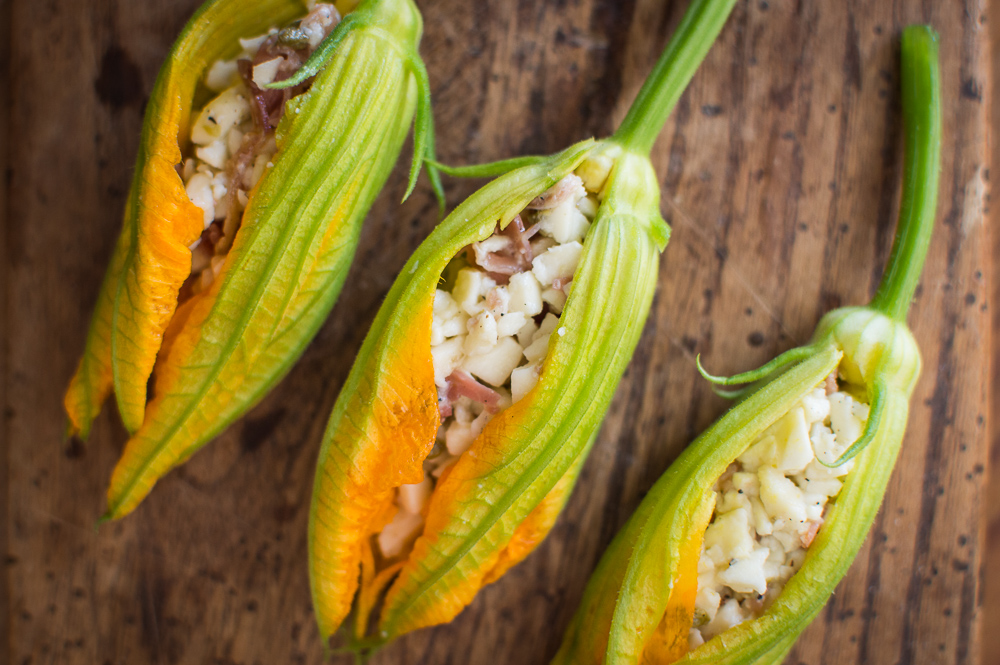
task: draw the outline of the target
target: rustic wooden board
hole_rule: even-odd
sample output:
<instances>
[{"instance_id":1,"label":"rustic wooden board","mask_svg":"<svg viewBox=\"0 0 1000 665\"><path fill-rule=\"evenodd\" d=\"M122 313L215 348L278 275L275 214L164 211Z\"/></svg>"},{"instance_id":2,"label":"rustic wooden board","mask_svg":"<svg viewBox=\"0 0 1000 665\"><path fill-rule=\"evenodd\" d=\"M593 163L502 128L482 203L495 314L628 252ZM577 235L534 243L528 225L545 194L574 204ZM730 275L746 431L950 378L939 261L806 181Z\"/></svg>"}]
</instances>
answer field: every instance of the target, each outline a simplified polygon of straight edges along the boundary
<instances>
[{"instance_id":1,"label":"rustic wooden board","mask_svg":"<svg viewBox=\"0 0 1000 665\"><path fill-rule=\"evenodd\" d=\"M926 365L913 402L909 435L872 536L829 606L796 646L788 663L977 663L983 541L979 521L987 451L989 321L986 229L986 32L983 0L742 1L654 150L673 238L663 257L659 291L646 332L569 506L548 541L524 563L488 589L451 625L414 634L379 653L374 663L545 663L551 658L599 555L648 488L690 440L726 408L694 371L694 353L719 373L746 369L807 338L824 310L870 298L888 254L900 186L898 33L907 22L931 22L941 31L945 124L938 228L911 319ZM147 2L0 0L0 52L8 55L0 83L10 100L0 104L0 145L3 272L2 437L0 509L7 517L0 543L6 556L0 591L10 616L0 629L1 657L11 663L319 663L322 656L311 614L305 567L305 527L313 468L322 427L377 306L409 253L435 224L435 208L425 186L400 207L405 172L399 168L370 215L344 296L290 377L243 420L162 482L133 516L94 532L109 474L126 437L112 406L99 420L87 447L62 443L61 395L82 348L85 327L118 227L137 145L142 108L170 43L196 5L196 0L151 0ZM556 150L575 140L611 131L687 4L681 0L425 0L425 52L436 102L440 156L454 164ZM475 184L448 182L451 202L471 192Z\"/></svg>"}]
</instances>

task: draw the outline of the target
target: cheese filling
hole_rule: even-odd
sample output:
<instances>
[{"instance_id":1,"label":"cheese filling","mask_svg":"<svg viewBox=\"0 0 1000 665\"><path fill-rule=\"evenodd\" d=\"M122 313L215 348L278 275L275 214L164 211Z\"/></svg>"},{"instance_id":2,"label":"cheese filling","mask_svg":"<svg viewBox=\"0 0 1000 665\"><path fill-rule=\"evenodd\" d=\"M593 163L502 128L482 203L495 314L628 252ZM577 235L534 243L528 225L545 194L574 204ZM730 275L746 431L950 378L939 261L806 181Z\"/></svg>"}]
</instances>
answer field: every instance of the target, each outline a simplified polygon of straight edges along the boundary
<instances>
[{"instance_id":1,"label":"cheese filling","mask_svg":"<svg viewBox=\"0 0 1000 665\"><path fill-rule=\"evenodd\" d=\"M583 250L583 243L598 209L598 194L607 178L610 162L603 171L587 161L573 174L568 175L530 204L508 227L460 251L444 273L452 278L435 292L431 347L441 421L434 447L424 463L425 478L419 483L399 487L394 520L378 535L379 550L388 559L405 553L424 527L422 514L437 481L473 443L491 419L524 396L537 384L552 335L566 334L559 321Z\"/></svg>"},{"instance_id":2,"label":"cheese filling","mask_svg":"<svg viewBox=\"0 0 1000 665\"><path fill-rule=\"evenodd\" d=\"M782 591L784 585L802 565L807 550L823 524L824 511L840 492L844 477L853 469L853 460L831 469L820 462L834 463L863 433L870 408L837 388L834 375L801 399L788 413L761 434L727 469L714 487L716 504L713 517L706 531L698 569L698 583L694 625L690 632L690 649L742 622L760 616Z\"/></svg>"},{"instance_id":3,"label":"cheese filling","mask_svg":"<svg viewBox=\"0 0 1000 665\"><path fill-rule=\"evenodd\" d=\"M243 53L231 60L218 60L206 70L204 84L216 96L202 108L192 113L189 145L179 169L188 197L204 214L204 233L192 246L192 273L181 290L180 301L208 288L221 271L225 256L231 246L247 204L249 193L272 164L276 149L274 133L287 101L308 89L310 82L284 90L268 90L264 85L289 78L300 68L320 43L339 24L340 16L332 4L319 3L299 22L281 30L273 29L266 34L239 40Z\"/></svg>"}]
</instances>

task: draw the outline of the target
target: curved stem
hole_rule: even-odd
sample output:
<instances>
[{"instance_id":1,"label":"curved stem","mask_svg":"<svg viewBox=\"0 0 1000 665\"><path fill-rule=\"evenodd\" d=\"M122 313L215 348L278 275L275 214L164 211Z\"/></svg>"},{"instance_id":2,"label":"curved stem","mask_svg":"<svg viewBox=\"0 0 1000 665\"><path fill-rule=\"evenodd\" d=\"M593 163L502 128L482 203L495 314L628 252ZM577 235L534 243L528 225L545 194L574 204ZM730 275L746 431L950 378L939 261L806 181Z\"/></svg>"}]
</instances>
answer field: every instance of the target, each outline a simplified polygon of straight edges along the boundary
<instances>
[{"instance_id":1,"label":"curved stem","mask_svg":"<svg viewBox=\"0 0 1000 665\"><path fill-rule=\"evenodd\" d=\"M617 142L638 153L648 155L656 138L683 92L720 32L737 0L692 0L678 27L643 86L613 138Z\"/></svg>"},{"instance_id":2,"label":"curved stem","mask_svg":"<svg viewBox=\"0 0 1000 665\"><path fill-rule=\"evenodd\" d=\"M808 358L815 353L816 347L811 346L795 347L783 353L759 368L728 377L711 375L703 367L700 362L700 354L696 358L697 369L703 378L718 386L737 386L752 383L767 377L788 366L799 362Z\"/></svg>"},{"instance_id":3,"label":"curved stem","mask_svg":"<svg viewBox=\"0 0 1000 665\"><path fill-rule=\"evenodd\" d=\"M894 319L904 322L922 271L933 228L936 209L940 164L941 108L937 33L928 26L913 25L906 28L902 35L901 64L902 101L905 139L904 177L899 219L889 262L871 306Z\"/></svg>"}]
</instances>

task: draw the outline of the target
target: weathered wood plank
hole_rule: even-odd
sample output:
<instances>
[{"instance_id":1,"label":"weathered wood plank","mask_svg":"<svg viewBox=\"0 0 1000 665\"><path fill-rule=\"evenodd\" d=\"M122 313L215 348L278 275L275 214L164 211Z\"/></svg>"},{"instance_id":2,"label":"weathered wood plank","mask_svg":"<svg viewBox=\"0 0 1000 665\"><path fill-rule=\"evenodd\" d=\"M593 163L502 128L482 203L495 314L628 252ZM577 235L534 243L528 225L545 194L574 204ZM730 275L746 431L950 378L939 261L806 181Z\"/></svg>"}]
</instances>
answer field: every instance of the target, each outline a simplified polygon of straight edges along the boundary
<instances>
[{"instance_id":1,"label":"weathered wood plank","mask_svg":"<svg viewBox=\"0 0 1000 665\"><path fill-rule=\"evenodd\" d=\"M548 541L527 561L489 588L451 625L417 633L380 652L374 663L548 662L598 557L645 492L686 444L726 408L694 371L695 352L720 373L748 368L805 339L824 310L870 298L887 256L899 191L898 32L907 22L930 21L942 34L945 127L940 222L911 320L926 360L906 443L873 535L830 605L797 645L790 663L977 663L979 570L985 548L979 524L987 456L987 365L979 359L990 344L985 230L986 42L982 0L795 2L742 1L653 152L674 236L662 260L659 292L642 341L567 510ZM367 222L347 287L328 323L286 380L252 413L161 483L132 517L94 532L108 476L126 436L112 408L99 419L87 447L62 445L61 393L78 357L94 297L118 229L145 101L164 54L197 0L55 2L0 0L11 52L9 121L0 114L10 169L0 201L6 215L3 278L3 459L6 571L10 633L0 640L10 663L321 662L305 574L305 527L315 458L324 421L380 301L408 255L435 223L435 206L425 186L400 207L406 172L398 168ZM460 163L559 149L574 140L610 132L687 4L682 0L551 0L544 2L438 0L425 3L425 53L435 97L441 158ZM471 192L476 183L448 182L451 202Z\"/></svg>"}]
</instances>

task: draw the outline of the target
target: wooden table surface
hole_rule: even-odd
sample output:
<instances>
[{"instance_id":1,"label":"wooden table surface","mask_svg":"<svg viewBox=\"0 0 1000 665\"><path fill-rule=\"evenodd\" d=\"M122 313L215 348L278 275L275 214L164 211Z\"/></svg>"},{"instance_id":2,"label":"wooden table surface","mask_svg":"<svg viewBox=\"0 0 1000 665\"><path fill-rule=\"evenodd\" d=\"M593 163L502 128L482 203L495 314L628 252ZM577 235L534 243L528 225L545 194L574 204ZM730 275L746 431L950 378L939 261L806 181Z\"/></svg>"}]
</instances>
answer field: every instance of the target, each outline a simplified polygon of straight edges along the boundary
<instances>
[{"instance_id":1,"label":"wooden table surface","mask_svg":"<svg viewBox=\"0 0 1000 665\"><path fill-rule=\"evenodd\" d=\"M796 645L788 663L980 663L979 627L988 625L982 663L1000 662L999 617L982 619L983 508L988 437L990 243L983 217L987 198L988 33L983 0L797 0L742 0L653 151L673 238L662 258L659 290L641 342L568 507L548 540L529 559L482 593L452 624L411 635L379 653L373 663L547 663L601 553L647 490L689 441L727 407L695 372L695 353L718 373L749 369L808 337L822 313L835 306L865 303L873 293L889 250L898 203L902 153L897 38L907 22L931 22L941 33L944 127L939 222L910 320L924 356L924 372L913 399L909 433L871 536L829 605ZM110 404L85 447L62 442L61 395L79 356L90 311L120 224L146 100L163 57L198 0L116 1L0 0L0 102L0 205L3 221L0 502L7 526L0 534L5 560L0 595L10 616L0 624L0 661L12 663L319 663L322 658L306 583L306 523L314 463L324 422L379 303L408 255L436 223L436 211L425 183L400 207L405 169L398 168L369 216L346 288L330 319L290 375L252 412L160 484L133 515L95 531L109 474L127 436ZM576 140L612 131L687 4L684 0L421 0L427 26L423 45L436 105L440 157L455 164L557 150ZM474 191L475 183L448 181L451 203Z\"/></svg>"}]
</instances>

